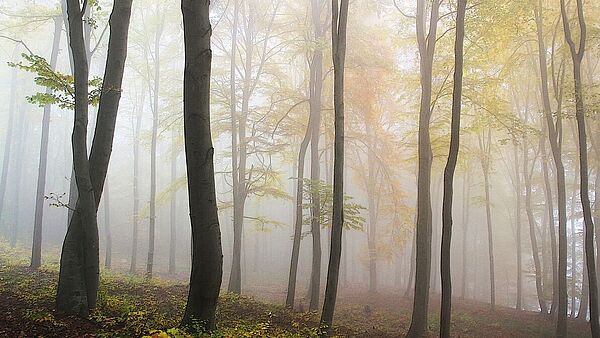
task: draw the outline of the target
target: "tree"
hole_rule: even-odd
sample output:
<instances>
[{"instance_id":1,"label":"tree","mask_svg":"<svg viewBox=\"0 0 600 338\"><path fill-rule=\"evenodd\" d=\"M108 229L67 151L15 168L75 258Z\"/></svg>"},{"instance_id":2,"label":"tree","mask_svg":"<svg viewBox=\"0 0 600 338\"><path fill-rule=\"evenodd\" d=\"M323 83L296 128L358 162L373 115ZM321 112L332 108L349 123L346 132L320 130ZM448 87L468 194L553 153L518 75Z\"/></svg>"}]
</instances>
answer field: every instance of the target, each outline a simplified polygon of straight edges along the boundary
<instances>
[{"instance_id":1,"label":"tree","mask_svg":"<svg viewBox=\"0 0 600 338\"><path fill-rule=\"evenodd\" d=\"M334 98L335 120L334 178L332 229L331 242L326 286L323 309L320 322L321 327L324 331L323 335L331 335L337 294L340 261L342 250L342 235L344 220L344 146L344 69L346 53L346 37L349 0L332 0L332 54L334 69Z\"/></svg>"},{"instance_id":2,"label":"tree","mask_svg":"<svg viewBox=\"0 0 600 338\"><path fill-rule=\"evenodd\" d=\"M442 294L440 328L440 337L450 337L451 309L452 286L451 279L451 265L450 256L453 218L452 214L454 173L456 168L460 144L460 121L461 115L464 51L465 21L466 8L467 0L458 0L456 31L455 54L454 81L452 106L451 137L450 146L447 164L444 173L444 188L442 218L441 271Z\"/></svg>"},{"instance_id":3,"label":"tree","mask_svg":"<svg viewBox=\"0 0 600 338\"><path fill-rule=\"evenodd\" d=\"M184 88L184 133L187 170L190 216L192 232L192 268L190 278L190 288L182 324L190 325L198 321L207 329L215 329L215 314L222 278L223 263L220 230L215 189L213 156L214 152L211 136L210 113L210 81L212 53L210 45L212 30L210 22L208 0L182 0L181 7L183 18L185 53Z\"/></svg>"},{"instance_id":4,"label":"tree","mask_svg":"<svg viewBox=\"0 0 600 338\"><path fill-rule=\"evenodd\" d=\"M431 175L432 155L430 135L432 84L432 77L433 59L437 37L437 27L439 16L440 0L433 0L431 6L428 32L426 32L426 0L417 0L416 26L417 38L420 60L420 72L421 94L419 116L418 149L418 176L416 240L416 258L415 289L411 322L408 334L409 337L419 337L425 335L427 329L431 266L432 211L431 210Z\"/></svg>"},{"instance_id":5,"label":"tree","mask_svg":"<svg viewBox=\"0 0 600 338\"><path fill-rule=\"evenodd\" d=\"M48 143L50 123L51 108L51 104L47 103L44 107L42 122L42 131L38 172L36 200L34 219L34 225L31 263L30 266L34 269L40 268L41 262L42 229L45 195L46 177L48 150ZM54 17L54 34L50 62L49 66L54 72L58 58L63 22L62 17ZM47 87L46 94L50 94L53 90Z\"/></svg>"},{"instance_id":6,"label":"tree","mask_svg":"<svg viewBox=\"0 0 600 338\"><path fill-rule=\"evenodd\" d=\"M570 23L567 13L565 1L560 0L561 14L565 38L569 48L573 65L574 87L576 110L576 118L578 130L579 161L580 175L580 193L584 219L586 265L588 274L589 288L590 320L591 331L594 337L600 337L600 326L598 308L598 291L594 251L594 226L590 201L589 192L588 161L585 110L583 95L581 73L581 65L585 51L586 41L586 26L582 0L576 0L577 10L577 15L580 33L579 40L579 46L576 46L571 32ZM566 327L559 322L557 326L557 336L566 336Z\"/></svg>"},{"instance_id":7,"label":"tree","mask_svg":"<svg viewBox=\"0 0 600 338\"><path fill-rule=\"evenodd\" d=\"M556 336L566 336L567 291L566 270L567 272L567 247L566 224L567 220L566 209L566 200L565 171L562 159L560 144L562 137L562 120L562 116L558 115L555 124L550 103L548 85L548 75L545 43L543 38L542 3L540 0L537 7L534 10L536 21L541 87L541 92L544 114L546 120L549 139L556 171L558 202L558 223L559 227L558 232L558 267L557 271L558 287L557 294L555 298L558 302L557 310L558 314Z\"/></svg>"},{"instance_id":8,"label":"tree","mask_svg":"<svg viewBox=\"0 0 600 338\"><path fill-rule=\"evenodd\" d=\"M88 73L88 64L84 39L82 12L78 0L68 0L67 5L69 20L70 41L74 64L75 92L75 119L73 131L73 159L78 191L77 205L70 222L62 249L59 278L56 301L58 311L86 316L96 305L99 276L99 263L97 213L109 164L121 92L124 68L127 52L128 31L131 13L132 0L115 0L110 20L110 35L106 65L98 112L98 116L89 158L87 152Z\"/></svg>"}]
</instances>

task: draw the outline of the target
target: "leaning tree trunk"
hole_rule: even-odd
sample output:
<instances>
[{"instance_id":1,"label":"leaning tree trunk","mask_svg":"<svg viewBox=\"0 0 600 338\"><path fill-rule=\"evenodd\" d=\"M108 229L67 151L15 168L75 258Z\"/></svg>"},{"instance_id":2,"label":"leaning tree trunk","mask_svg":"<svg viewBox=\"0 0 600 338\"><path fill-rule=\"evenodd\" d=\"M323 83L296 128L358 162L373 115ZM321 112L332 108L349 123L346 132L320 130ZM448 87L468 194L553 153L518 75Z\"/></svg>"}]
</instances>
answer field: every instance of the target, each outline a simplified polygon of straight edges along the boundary
<instances>
[{"instance_id":1,"label":"leaning tree trunk","mask_svg":"<svg viewBox=\"0 0 600 338\"><path fill-rule=\"evenodd\" d=\"M455 171L459 152L460 142L460 131L464 54L465 18L467 0L458 0L457 19L456 25L454 81L452 105L451 130L451 136L449 152L447 163L444 172L444 188L442 212L442 233L440 262L441 270L442 298L441 303L440 326L440 337L450 337L451 309L452 288L451 277L451 244L453 220L452 211L454 192L453 188Z\"/></svg>"},{"instance_id":2,"label":"leaning tree trunk","mask_svg":"<svg viewBox=\"0 0 600 338\"><path fill-rule=\"evenodd\" d=\"M62 251L56 301L58 311L86 316L96 304L99 275L99 262L97 212L111 155L125 62L127 53L127 42L132 0L115 0L110 20L110 34L104 78L98 112L98 117L89 159L87 153L88 69L86 49L83 36L82 12L78 0L67 0L67 8L69 20L70 43L74 62L75 90L75 119L73 133L73 158L75 174L79 194L76 208L68 228Z\"/></svg>"},{"instance_id":3,"label":"leaning tree trunk","mask_svg":"<svg viewBox=\"0 0 600 338\"><path fill-rule=\"evenodd\" d=\"M419 119L418 146L418 161L416 244L415 290L414 295L412 316L408 336L417 337L425 335L427 331L431 268L432 214L431 205L431 177L432 155L430 132L432 85L433 59L437 36L437 27L439 16L440 0L432 1L429 25L429 32L425 31L426 22L425 15L427 6L425 0L417 0L416 29L420 60L420 75L421 93Z\"/></svg>"},{"instance_id":4,"label":"leaning tree trunk","mask_svg":"<svg viewBox=\"0 0 600 338\"><path fill-rule=\"evenodd\" d=\"M324 302L320 323L320 327L324 330L321 335L331 336L337 294L340 260L342 249L342 236L344 220L343 208L344 198L344 73L346 50L346 37L349 0L332 0L332 54L334 69L334 108L335 112L334 127L334 168L332 229L330 253Z\"/></svg>"},{"instance_id":5,"label":"leaning tree trunk","mask_svg":"<svg viewBox=\"0 0 600 338\"><path fill-rule=\"evenodd\" d=\"M589 193L588 161L585 110L583 95L581 73L581 65L585 51L586 41L586 26L584 16L582 0L577 0L577 15L580 32L580 36L579 47L576 47L571 34L570 25L566 9L565 0L560 0L561 14L565 38L568 45L573 63L574 89L575 94L576 116L578 131L579 159L580 177L580 193L584 219L585 245L586 264L588 271L590 312L590 324L593 337L600 337L600 324L598 310L598 289L596 275L594 240L594 226ZM563 333L557 330L558 335ZM566 327L564 331L566 336Z\"/></svg>"},{"instance_id":6,"label":"leaning tree trunk","mask_svg":"<svg viewBox=\"0 0 600 338\"><path fill-rule=\"evenodd\" d=\"M36 269L40 268L41 262L42 230L43 213L44 211L45 193L49 132L50 125L51 105L47 103L44 107L42 122L42 129L38 173L34 219L33 237L32 246L31 268ZM60 45L63 22L62 17L54 17L54 34L51 54L50 65L51 70L55 71ZM47 87L46 92L48 94L52 93L51 89Z\"/></svg>"},{"instance_id":7,"label":"leaning tree trunk","mask_svg":"<svg viewBox=\"0 0 600 338\"><path fill-rule=\"evenodd\" d=\"M182 325L191 325L201 323L207 329L215 329L215 314L222 278L223 261L214 176L214 150L211 137L210 114L210 88L212 52L210 45L212 30L210 21L208 0L182 0L182 5L185 51L184 92L184 132L188 182L189 203L192 234L192 265L189 292Z\"/></svg>"}]
</instances>

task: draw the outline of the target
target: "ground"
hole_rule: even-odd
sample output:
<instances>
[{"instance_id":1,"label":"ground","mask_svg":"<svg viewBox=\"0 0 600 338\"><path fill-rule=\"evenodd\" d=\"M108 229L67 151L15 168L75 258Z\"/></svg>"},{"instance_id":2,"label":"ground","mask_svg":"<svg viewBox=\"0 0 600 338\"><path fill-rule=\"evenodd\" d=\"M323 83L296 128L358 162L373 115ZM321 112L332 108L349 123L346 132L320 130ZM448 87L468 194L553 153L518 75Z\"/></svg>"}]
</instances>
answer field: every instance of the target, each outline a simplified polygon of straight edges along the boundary
<instances>
[{"instance_id":1,"label":"ground","mask_svg":"<svg viewBox=\"0 0 600 338\"><path fill-rule=\"evenodd\" d=\"M87 319L63 316L55 312L53 300L56 288L58 265L48 264L38 271L28 269L27 251L23 249L11 249L4 243L0 243L0 337L140 337L144 336L165 337L188 337L189 335L176 328L181 317L187 294L187 285L170 281L155 279L149 281L141 277L103 271L99 296L98 309ZM310 312L292 312L279 305L246 297L223 293L220 300L217 317L219 327L217 331L204 337L307 337L316 336L318 314ZM347 290L340 295L338 308L336 312L336 335L342 337L399 337L406 333L410 320L411 301L398 295L384 293L372 295L356 290ZM553 336L554 324L550 317L527 311L518 312L513 309L499 307L492 312L488 304L456 300L453 303L452 335L456 337L538 337ZM569 334L573 337L586 337L590 335L588 323L578 321L569 321ZM436 309L431 308L432 316L430 323L430 336L437 336L438 320ZM272 293L260 298L283 299L282 294Z\"/></svg>"}]
</instances>

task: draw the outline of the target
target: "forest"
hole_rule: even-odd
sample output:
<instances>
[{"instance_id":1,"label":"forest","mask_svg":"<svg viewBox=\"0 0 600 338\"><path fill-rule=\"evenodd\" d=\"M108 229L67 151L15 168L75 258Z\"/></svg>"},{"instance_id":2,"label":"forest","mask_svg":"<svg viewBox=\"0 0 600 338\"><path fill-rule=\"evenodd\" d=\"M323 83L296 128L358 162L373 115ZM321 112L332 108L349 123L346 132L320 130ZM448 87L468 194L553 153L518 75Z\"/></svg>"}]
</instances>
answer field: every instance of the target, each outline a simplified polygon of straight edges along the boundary
<instances>
[{"instance_id":1,"label":"forest","mask_svg":"<svg viewBox=\"0 0 600 338\"><path fill-rule=\"evenodd\" d=\"M585 0L0 0L0 171L0 337L600 337L600 2Z\"/></svg>"}]
</instances>

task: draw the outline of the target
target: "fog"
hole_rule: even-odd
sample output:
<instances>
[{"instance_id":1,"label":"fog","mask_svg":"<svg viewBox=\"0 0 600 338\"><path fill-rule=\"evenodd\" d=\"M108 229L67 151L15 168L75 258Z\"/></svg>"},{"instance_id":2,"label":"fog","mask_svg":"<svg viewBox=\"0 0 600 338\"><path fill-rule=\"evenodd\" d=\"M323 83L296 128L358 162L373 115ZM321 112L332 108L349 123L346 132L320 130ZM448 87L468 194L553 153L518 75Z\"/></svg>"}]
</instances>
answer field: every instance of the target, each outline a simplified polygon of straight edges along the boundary
<instances>
[{"instance_id":1,"label":"fog","mask_svg":"<svg viewBox=\"0 0 600 338\"><path fill-rule=\"evenodd\" d=\"M590 222L599 223L600 146L599 95L598 4L583 0L588 31L581 67L583 110L587 130L586 167L587 201L581 199L581 155L573 63L561 22L560 1L526 2L505 1L469 3L466 14L460 143L454 183L450 256L453 304L472 304L537 312L557 311L559 297L566 297L565 315L588 320L590 295L586 262L584 207L592 208ZM335 134L334 77L331 43L331 2L316 0L214 0L210 2L212 62L210 108L216 194L223 257L221 293L234 292L270 303L286 305L297 210L300 206L302 224L293 307L295 311L321 310L326 288L332 233ZM415 287L415 269L426 257L417 255L417 244L418 208L424 218L430 206L422 203L425 149L431 148L430 196L431 223L429 305L438 309L442 292L441 257L444 174L450 144L453 101L457 4L453 1L412 1L349 0L344 88L345 128L343 180L345 220L343 229L338 297L341 302L384 312L376 299L406 299L407 308L391 311L389 317L410 316ZM101 281L107 272L188 284L192 267L192 241L184 132L184 27L180 1L135 0L132 8L123 81L110 160L97 216ZM0 1L0 193L0 241L25 253L32 249L37 199L42 197L41 264L58 264L71 215L76 208L77 190L73 168L72 134L74 121L72 85L73 59L70 55L65 2L49 0ZM91 79L87 151L93 145L101 81L105 74L113 0L89 1L84 14L83 33ZM58 52L54 72L47 81L32 55L51 61L53 49ZM581 36L574 1L566 6L577 47ZM432 50L429 101L423 104L427 91L427 57L420 54ZM438 6L440 14L431 40L431 11ZM43 141L44 109L49 109L48 141ZM415 28L415 17L423 19L426 42ZM420 143L419 127L427 129L430 144ZM41 177L40 152L47 154L46 173ZM565 277L567 294L559 294L558 283ZM422 126L424 109L430 112L427 127ZM557 166L555 149L559 151L564 173ZM317 292L310 283L319 272ZM40 196L39 180L46 181ZM551 315L545 325L553 330ZM239 251L234 239L239 230Z\"/></svg>"}]
</instances>

